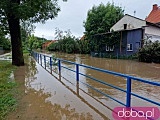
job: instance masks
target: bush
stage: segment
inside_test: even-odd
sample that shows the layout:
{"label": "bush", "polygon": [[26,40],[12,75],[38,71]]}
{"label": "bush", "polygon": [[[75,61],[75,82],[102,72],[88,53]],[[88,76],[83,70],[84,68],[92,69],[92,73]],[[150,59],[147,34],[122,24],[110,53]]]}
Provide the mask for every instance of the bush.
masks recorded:
{"label": "bush", "polygon": [[69,53],[77,53],[78,51],[78,45],[74,37],[68,36],[70,37],[65,37],[61,40],[57,41],[59,42],[53,43],[50,45],[49,44],[48,50],[51,51],[59,51]]}
{"label": "bush", "polygon": [[152,63],[150,62],[160,63],[160,42],[156,41],[157,42],[147,44],[141,49],[140,50],[138,53],[138,57],[139,61],[144,62]]}
{"label": "bush", "polygon": [[3,46],[4,51],[5,50],[10,50],[11,48],[11,41],[10,43],[9,39],[5,38],[0,38],[0,45]]}

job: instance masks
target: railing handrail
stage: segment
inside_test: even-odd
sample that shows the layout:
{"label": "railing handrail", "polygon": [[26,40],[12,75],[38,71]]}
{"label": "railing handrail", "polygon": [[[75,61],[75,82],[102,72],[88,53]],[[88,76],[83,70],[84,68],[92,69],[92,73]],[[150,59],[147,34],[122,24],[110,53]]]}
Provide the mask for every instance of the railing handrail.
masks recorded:
{"label": "railing handrail", "polygon": [[[42,54],[33,52],[34,54],[33,53],[34,57],[41,63],[42,66],[42,56],[45,56],[43,57],[44,61],[45,68],[46,70],[46,57],[47,57],[51,58],[49,59],[50,62],[50,66],[52,66],[52,59],[54,59],[58,60],[58,63],[59,73],[61,73],[61,67],[62,67],[76,73],[76,79],[79,83],[79,75],[82,75],[91,79],[91,80],[95,80],[95,81],[100,83],[111,87],[118,90],[126,93],[127,94],[126,97],[126,104],[123,103],[106,94],[99,90],[95,88],[93,89],[100,93],[104,95],[121,104],[127,106],[125,107],[130,107],[131,101],[131,95],[132,95],[139,98],[149,102],[157,105],[160,106],[160,103],[156,102],[144,97],[142,97],[134,93],[132,93],[131,86],[132,85],[131,81],[134,80],[144,83],[150,84],[156,86],[160,86],[160,82],[150,81],[152,80],[147,80],[137,77],[132,76],[127,74],[124,74],[116,72],[103,69],[95,67],[89,66],[84,64],[80,64],[75,62],[70,61],[59,58],[52,58],[53,57],[45,54]],[[98,80],[98,79],[84,74],[79,72],[79,66],[94,70],[109,74],[111,74],[115,76],[119,76],[125,78],[126,78],[126,90],[123,89],[116,86],[110,84],[101,80]],[[72,70],[66,67],[61,65],[61,61],[64,62],[68,63],[73,64],[76,66],[76,70]],[[93,88],[90,86],[89,86],[89,87]],[[40,57],[40,62],[39,60]],[[37,58],[38,56],[38,60]]]}
{"label": "railing handrail", "polygon": [[107,73],[118,76],[128,78],[129,77],[131,79],[145,83],[152,84],[150,85],[160,86],[160,82],[156,82],[148,79],[147,80],[137,77],[126,74],[124,74],[117,72],[112,71],[99,68],[90,66],[83,64],[81,64],[70,61],[59,58],[55,58],[58,60],[59,60],[69,63],[76,65],[77,64],[80,66],[88,68],[99,71],[106,73]]}

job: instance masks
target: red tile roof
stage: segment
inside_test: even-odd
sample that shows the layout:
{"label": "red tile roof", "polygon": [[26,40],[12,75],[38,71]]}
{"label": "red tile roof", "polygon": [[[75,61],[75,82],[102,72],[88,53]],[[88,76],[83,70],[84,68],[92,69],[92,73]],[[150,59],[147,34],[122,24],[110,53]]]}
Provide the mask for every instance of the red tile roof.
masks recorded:
{"label": "red tile roof", "polygon": [[46,41],[44,44],[43,42],[42,49],[46,49],[49,45],[57,41],[58,40],[54,40],[50,41]]}
{"label": "red tile roof", "polygon": [[147,22],[154,23],[160,23],[160,7],[156,4],[154,4],[153,7],[152,11],[150,13],[146,19]]}
{"label": "red tile roof", "polygon": [[80,39],[80,40],[84,40],[86,36],[84,34]]}

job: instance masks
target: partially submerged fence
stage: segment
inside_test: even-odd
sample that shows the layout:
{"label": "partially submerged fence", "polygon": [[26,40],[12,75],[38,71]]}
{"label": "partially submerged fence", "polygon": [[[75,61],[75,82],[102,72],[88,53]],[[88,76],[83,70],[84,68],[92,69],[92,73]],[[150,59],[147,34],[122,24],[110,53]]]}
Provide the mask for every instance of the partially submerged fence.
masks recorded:
{"label": "partially submerged fence", "polygon": [[[52,56],[50,56],[42,54],[36,52],[32,52],[32,55],[39,64],[44,64],[45,69],[48,62],[51,69],[52,69],[53,64],[56,64],[56,61],[54,60],[57,60],[58,70],[59,70],[59,74],[61,74],[61,68],[63,68],[73,72],[76,74],[76,78],[75,78],[77,81],[82,83],[86,85],[90,88],[103,95],[117,102],[122,105],[126,106],[127,107],[131,107],[131,96],[133,96],[148,102],[154,104],[158,106],[160,106],[160,103],[156,101],[152,100],[132,92],[132,81],[139,81],[139,82],[152,85],[153,87],[156,86],[160,86],[160,82],[155,82],[132,76],[125,74],[123,74],[107,70],[94,67],[82,64],[80,64],[73,62],[65,60],[58,58],[52,58]],[[114,85],[108,83],[93,77],[85,74],[80,71],[79,67],[82,67],[93,70],[108,74],[115,76],[122,77],[126,79],[126,89],[123,89]],[[124,103],[117,99],[113,97],[112,96],[107,94],[100,90],[99,90],[93,86],[90,85],[81,81],[79,76],[81,75],[84,76],[92,80],[97,82],[115,89],[123,92],[126,93],[126,102]],[[74,65],[76,69],[74,70],[62,65],[62,62],[67,63]]]}

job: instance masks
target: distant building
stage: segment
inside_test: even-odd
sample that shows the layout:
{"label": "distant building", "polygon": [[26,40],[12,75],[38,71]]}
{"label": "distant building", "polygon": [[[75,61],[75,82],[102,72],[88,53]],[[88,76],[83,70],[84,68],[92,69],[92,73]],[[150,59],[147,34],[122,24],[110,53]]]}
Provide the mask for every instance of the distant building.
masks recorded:
{"label": "distant building", "polygon": [[147,37],[153,41],[159,40],[160,42],[160,7],[156,4],[154,4],[152,10],[149,14],[147,18],[146,17],[146,21],[148,24],[147,23],[148,27],[145,28],[146,33],[146,37]]}
{"label": "distant building", "polygon": [[152,10],[146,19],[146,21],[151,23],[158,24],[160,25],[160,6],[159,6],[156,4],[154,4]]}
{"label": "distant building", "polygon": [[[120,44],[123,44],[119,47],[121,48],[114,48],[113,52],[114,54],[127,55],[131,55],[135,53],[143,46],[144,42],[144,40],[149,40],[154,41],[159,40],[160,42],[160,26],[156,23],[152,23],[145,20],[143,20],[139,18],[126,14],[123,18],[119,20],[116,24],[112,26],[110,30],[116,32],[121,32],[121,40]],[[155,9],[155,6],[153,6],[153,9]]]}
{"label": "distant building", "polygon": [[81,40],[85,40],[86,36],[84,35],[79,39]]}
{"label": "distant building", "polygon": [[[110,32],[106,33],[98,34],[100,35],[104,34],[106,35],[111,34],[114,32],[119,32],[121,37],[119,38],[120,44],[120,45],[111,46],[103,45],[102,49],[103,49],[101,53],[105,53],[112,55],[123,56],[129,56],[135,54],[133,53],[137,53],[140,48],[143,47],[145,40],[147,41],[151,40],[153,42],[158,40],[159,42],[160,40],[160,7],[156,4],[154,4],[152,10],[148,16],[145,20],[127,14],[122,18],[115,24],[111,27]],[[92,50],[93,56],[97,54],[99,53],[97,53],[95,54]]]}
{"label": "distant building", "polygon": [[[144,29],[143,38],[144,39],[153,41],[153,42],[157,40],[160,41],[160,25],[156,24],[158,23],[153,23],[146,21],[147,19],[145,20],[140,19],[136,17],[126,14],[126,15],[113,26],[112,25],[111,30],[117,31],[125,29],[128,30],[140,28]],[[148,20],[152,20],[153,19],[149,19],[150,17],[149,18],[148,16]],[[160,12],[159,15],[160,17]]]}
{"label": "distant building", "polygon": [[51,45],[53,43],[57,42],[57,40],[53,40],[51,41],[46,41],[46,42],[42,44],[42,49],[45,49],[43,50],[47,49],[47,46],[48,48],[50,44]]}

